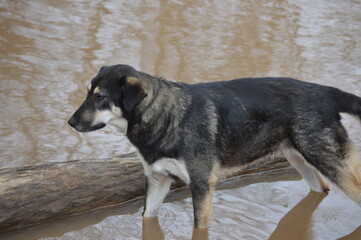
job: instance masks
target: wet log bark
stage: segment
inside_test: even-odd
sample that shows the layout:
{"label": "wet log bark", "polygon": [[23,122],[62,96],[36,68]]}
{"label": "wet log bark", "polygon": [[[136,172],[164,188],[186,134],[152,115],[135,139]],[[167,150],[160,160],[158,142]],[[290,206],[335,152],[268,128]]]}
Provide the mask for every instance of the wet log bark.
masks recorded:
{"label": "wet log bark", "polygon": [[[137,160],[135,156],[125,156],[114,159],[102,160],[82,160],[65,162],[47,163],[36,165],[12,168],[4,168],[0,169],[0,232],[48,221],[67,216],[80,213],[102,207],[116,204],[130,200],[144,195],[145,189],[145,180],[141,163]],[[236,173],[226,176],[226,178],[247,173],[257,172],[288,167],[289,165],[284,158],[272,158],[246,166],[245,168]],[[173,189],[184,186],[181,182],[176,182],[172,187]]]}

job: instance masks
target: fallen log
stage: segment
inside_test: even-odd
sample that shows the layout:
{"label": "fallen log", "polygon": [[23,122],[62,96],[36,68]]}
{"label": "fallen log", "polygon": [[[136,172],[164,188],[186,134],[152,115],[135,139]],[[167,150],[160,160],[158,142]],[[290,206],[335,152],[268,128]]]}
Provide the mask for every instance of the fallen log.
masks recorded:
{"label": "fallen log", "polygon": [[[63,217],[81,213],[102,207],[121,203],[144,195],[145,191],[145,179],[142,166],[138,159],[134,156],[123,156],[115,159],[95,160],[80,160],[64,162],[55,162],[29,166],[10,168],[4,168],[0,169],[0,232],[23,227],[49,221]],[[233,177],[238,175],[288,167],[288,162],[283,158],[277,157],[273,157],[246,166],[237,172],[224,176],[227,178]],[[172,185],[172,189],[185,186],[181,183],[177,182]]]}

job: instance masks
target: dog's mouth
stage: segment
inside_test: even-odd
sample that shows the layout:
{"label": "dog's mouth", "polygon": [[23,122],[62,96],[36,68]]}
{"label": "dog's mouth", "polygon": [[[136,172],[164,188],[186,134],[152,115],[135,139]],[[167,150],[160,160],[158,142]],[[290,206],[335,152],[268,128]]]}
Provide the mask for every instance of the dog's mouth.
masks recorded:
{"label": "dog's mouth", "polygon": [[81,132],[88,132],[97,130],[102,128],[106,126],[106,124],[104,123],[99,123],[91,126],[90,124],[77,124],[75,120],[71,118],[68,122],[68,124],[76,130],[76,131]]}
{"label": "dog's mouth", "polygon": [[97,130],[102,128],[106,126],[107,125],[103,123],[99,123],[97,124],[93,126],[92,126],[86,130],[82,132],[88,132]]}

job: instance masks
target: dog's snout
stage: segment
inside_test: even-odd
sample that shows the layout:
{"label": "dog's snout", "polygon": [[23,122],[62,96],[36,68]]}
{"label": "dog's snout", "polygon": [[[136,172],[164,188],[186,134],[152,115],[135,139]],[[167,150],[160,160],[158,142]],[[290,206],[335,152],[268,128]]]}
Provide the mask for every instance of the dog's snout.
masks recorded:
{"label": "dog's snout", "polygon": [[76,119],[73,117],[72,117],[68,120],[68,123],[71,127],[75,128],[77,123]]}

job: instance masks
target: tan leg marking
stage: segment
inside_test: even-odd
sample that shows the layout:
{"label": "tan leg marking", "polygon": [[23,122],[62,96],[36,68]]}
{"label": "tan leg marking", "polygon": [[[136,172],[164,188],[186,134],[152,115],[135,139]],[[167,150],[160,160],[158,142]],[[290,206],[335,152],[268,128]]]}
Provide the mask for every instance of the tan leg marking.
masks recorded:
{"label": "tan leg marking", "polygon": [[342,169],[340,169],[341,177],[341,179],[340,186],[349,197],[355,201],[361,206],[361,162],[357,152],[351,144],[348,148],[348,152],[346,156],[345,162],[346,166]]}
{"label": "tan leg marking", "polygon": [[209,179],[209,190],[207,194],[204,198],[202,202],[200,211],[198,213],[198,220],[199,218],[198,224],[198,228],[207,228],[210,221],[212,210],[212,200],[214,193],[215,189],[215,185],[218,179],[217,174],[219,170],[219,166],[217,165],[218,166],[214,166]]}
{"label": "tan leg marking", "polygon": [[198,228],[207,228],[210,221],[212,209],[212,199],[214,192],[214,186],[210,186],[210,189],[208,193],[204,198],[201,208],[198,214],[198,218],[199,220],[198,224]]}

